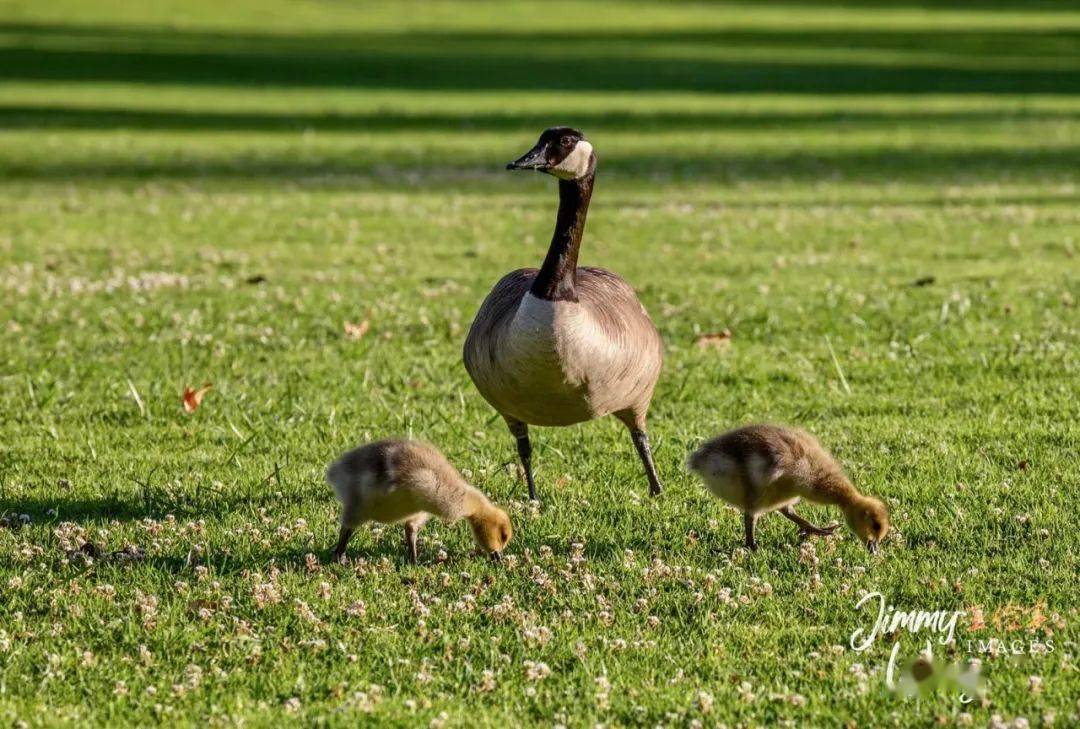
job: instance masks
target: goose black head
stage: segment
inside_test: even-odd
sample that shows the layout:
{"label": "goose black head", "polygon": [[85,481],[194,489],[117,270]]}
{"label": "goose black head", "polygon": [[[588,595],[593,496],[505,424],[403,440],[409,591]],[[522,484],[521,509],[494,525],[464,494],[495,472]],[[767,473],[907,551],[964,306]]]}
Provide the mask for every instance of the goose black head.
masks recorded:
{"label": "goose black head", "polygon": [[518,159],[507,164],[507,169],[518,170],[538,170],[566,180],[584,177],[593,171],[595,166],[595,157],[592,146],[581,132],[569,127],[553,127],[544,131],[534,147]]}

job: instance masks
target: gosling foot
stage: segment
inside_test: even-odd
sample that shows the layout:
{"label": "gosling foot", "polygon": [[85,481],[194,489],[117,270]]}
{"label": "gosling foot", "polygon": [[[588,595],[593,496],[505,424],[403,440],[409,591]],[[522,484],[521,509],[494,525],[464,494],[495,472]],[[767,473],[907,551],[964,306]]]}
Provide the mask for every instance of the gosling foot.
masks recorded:
{"label": "gosling foot", "polygon": [[840,526],[836,522],[825,527],[821,527],[813,524],[796,513],[793,506],[787,506],[779,510],[781,514],[796,524],[799,528],[799,537],[800,541],[804,541],[811,536],[827,536],[833,533]]}
{"label": "gosling foot", "polygon": [[800,541],[805,541],[811,536],[828,536],[834,533],[840,524],[833,523],[825,527],[819,527],[811,524],[806,527],[801,527],[798,531]]}

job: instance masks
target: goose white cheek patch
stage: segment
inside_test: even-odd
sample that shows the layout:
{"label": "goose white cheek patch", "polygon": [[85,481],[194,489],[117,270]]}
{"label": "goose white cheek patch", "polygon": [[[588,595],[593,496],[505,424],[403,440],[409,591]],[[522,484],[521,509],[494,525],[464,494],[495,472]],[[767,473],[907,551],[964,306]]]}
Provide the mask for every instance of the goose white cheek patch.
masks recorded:
{"label": "goose white cheek patch", "polygon": [[581,139],[563,161],[550,169],[551,174],[562,179],[575,179],[583,176],[588,173],[589,161],[593,148],[591,144]]}

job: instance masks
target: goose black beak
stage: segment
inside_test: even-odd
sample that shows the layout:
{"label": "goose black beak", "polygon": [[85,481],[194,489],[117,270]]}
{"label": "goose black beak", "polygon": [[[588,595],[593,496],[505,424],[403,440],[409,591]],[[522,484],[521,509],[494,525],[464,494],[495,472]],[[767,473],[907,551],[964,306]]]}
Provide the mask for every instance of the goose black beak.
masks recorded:
{"label": "goose black beak", "polygon": [[500,551],[495,551],[490,553],[490,559],[494,562],[502,562],[502,555]]}
{"label": "goose black beak", "polygon": [[506,165],[506,169],[511,170],[545,169],[548,165],[544,153],[544,147],[537,145],[524,155]]}
{"label": "goose black beak", "polygon": [[876,554],[878,549],[878,544],[877,540],[871,539],[866,544],[867,550],[872,554]]}

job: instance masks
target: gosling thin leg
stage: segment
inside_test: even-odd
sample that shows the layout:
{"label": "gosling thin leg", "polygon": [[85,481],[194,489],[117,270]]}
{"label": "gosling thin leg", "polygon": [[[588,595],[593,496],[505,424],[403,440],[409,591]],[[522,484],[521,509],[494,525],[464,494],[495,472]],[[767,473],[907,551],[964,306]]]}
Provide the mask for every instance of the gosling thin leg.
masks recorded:
{"label": "gosling thin leg", "polygon": [[653,459],[647,432],[642,429],[631,428],[631,436],[635,447],[645,469],[649,484],[650,496],[656,496],[662,492],[662,488]]}
{"label": "gosling thin leg", "polygon": [[332,556],[333,560],[341,563],[344,559],[347,545],[353,533],[353,529],[349,527],[343,526],[340,528],[338,541],[333,551]]}
{"label": "gosling thin leg", "polygon": [[839,524],[832,524],[826,527],[818,527],[796,513],[793,506],[788,505],[780,509],[781,514],[799,526],[799,532],[801,539],[810,535],[827,536],[831,534],[838,528]]}
{"label": "gosling thin leg", "polygon": [[405,541],[408,563],[415,565],[418,559],[418,546],[417,537],[418,539],[419,526],[412,522],[406,522],[404,526],[405,534]]}
{"label": "gosling thin leg", "polygon": [[537,500],[535,485],[531,464],[532,447],[529,437],[527,424],[515,421],[513,422],[508,421],[508,425],[512,434],[516,438],[518,454],[524,471],[528,487],[529,498],[534,501]]}
{"label": "gosling thin leg", "polygon": [[757,519],[757,515],[748,513],[743,513],[744,523],[745,545],[747,549],[756,550],[758,545],[755,539],[755,527]]}

